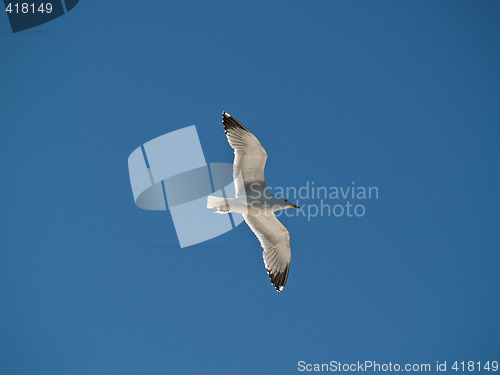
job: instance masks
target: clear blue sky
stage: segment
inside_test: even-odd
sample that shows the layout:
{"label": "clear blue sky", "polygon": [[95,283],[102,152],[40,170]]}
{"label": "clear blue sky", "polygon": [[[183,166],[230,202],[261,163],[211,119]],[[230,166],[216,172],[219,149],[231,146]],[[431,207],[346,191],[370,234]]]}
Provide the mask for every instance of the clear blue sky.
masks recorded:
{"label": "clear blue sky", "polygon": [[[166,374],[296,374],[298,361],[315,362],[369,360],[401,362],[412,361],[497,360],[500,351],[499,248],[500,3],[496,1],[300,1],[94,2],[82,0],[69,14],[36,28],[12,35],[6,14],[0,14],[0,174],[0,299],[0,371],[1,375]],[[246,225],[198,246],[180,250],[168,213],[143,211],[134,206],[127,169],[127,157],[139,144],[175,129],[196,124],[208,162],[232,162],[232,152],[224,136],[220,118],[223,109],[234,115],[258,136],[270,155],[267,167],[269,185],[300,186],[308,181],[327,186],[366,185],[379,187],[379,200],[368,201],[364,218],[282,218],[291,233],[292,261],[289,280],[283,293],[276,294],[265,272],[258,242]]]}

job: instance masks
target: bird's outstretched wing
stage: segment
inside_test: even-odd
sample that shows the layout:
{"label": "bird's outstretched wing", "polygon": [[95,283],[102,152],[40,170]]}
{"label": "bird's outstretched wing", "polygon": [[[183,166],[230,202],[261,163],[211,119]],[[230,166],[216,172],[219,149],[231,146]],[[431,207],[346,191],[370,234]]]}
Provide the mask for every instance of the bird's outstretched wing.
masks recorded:
{"label": "bird's outstretched wing", "polygon": [[255,189],[261,189],[265,188],[264,170],[267,157],[267,153],[257,138],[244,126],[237,120],[226,112],[223,112],[223,123],[225,131],[229,144],[234,150],[235,156],[233,166],[233,179],[235,184],[236,196],[246,195],[245,186],[249,187],[256,183]]}
{"label": "bird's outstretched wing", "polygon": [[268,215],[243,215],[246,222],[251,229],[258,238],[263,249],[263,257],[265,266],[272,283],[278,292],[282,291],[287,281],[290,265],[291,254],[289,233],[287,229],[277,218],[273,213]]}

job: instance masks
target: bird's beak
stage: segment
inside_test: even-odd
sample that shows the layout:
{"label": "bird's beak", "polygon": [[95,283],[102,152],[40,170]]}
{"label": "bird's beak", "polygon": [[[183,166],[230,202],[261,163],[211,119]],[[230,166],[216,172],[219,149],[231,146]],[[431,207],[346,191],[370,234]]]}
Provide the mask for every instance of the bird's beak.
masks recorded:
{"label": "bird's beak", "polygon": [[301,208],[297,205],[292,205],[294,204],[290,205],[293,207],[291,208],[299,209]]}

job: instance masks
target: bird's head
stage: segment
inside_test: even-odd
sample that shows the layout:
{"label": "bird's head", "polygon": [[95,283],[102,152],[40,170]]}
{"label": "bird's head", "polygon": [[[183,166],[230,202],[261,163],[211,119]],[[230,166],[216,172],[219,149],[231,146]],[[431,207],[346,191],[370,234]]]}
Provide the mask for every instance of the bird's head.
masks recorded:
{"label": "bird's head", "polygon": [[292,204],[289,200],[285,198],[280,198],[282,199],[282,203],[285,209],[286,208],[291,208],[300,209],[300,207],[298,205]]}

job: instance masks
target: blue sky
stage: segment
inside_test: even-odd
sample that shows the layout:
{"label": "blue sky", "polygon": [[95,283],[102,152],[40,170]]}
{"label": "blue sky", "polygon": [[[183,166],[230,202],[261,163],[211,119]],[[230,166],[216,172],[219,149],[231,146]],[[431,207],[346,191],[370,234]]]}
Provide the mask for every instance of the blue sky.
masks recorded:
{"label": "blue sky", "polygon": [[[1,250],[0,255],[0,373],[5,374],[295,374],[298,362],[363,361],[421,362],[497,360],[500,347],[499,256],[499,175],[500,3],[493,1],[400,2],[394,1],[141,2],[97,3],[82,0],[69,14],[36,28],[12,35],[6,14],[0,16],[0,91]],[[195,123],[208,162],[232,162],[232,152],[225,138],[220,118],[223,109],[237,117],[259,138],[268,151],[267,178],[271,186],[303,186],[308,180],[324,186],[378,186],[380,199],[367,201],[363,218],[282,218],[291,233],[292,265],[285,292],[276,294],[265,273],[259,243],[245,224],[217,239],[180,250],[169,213],[141,211],[134,205],[127,170],[127,156],[144,141]]]}

